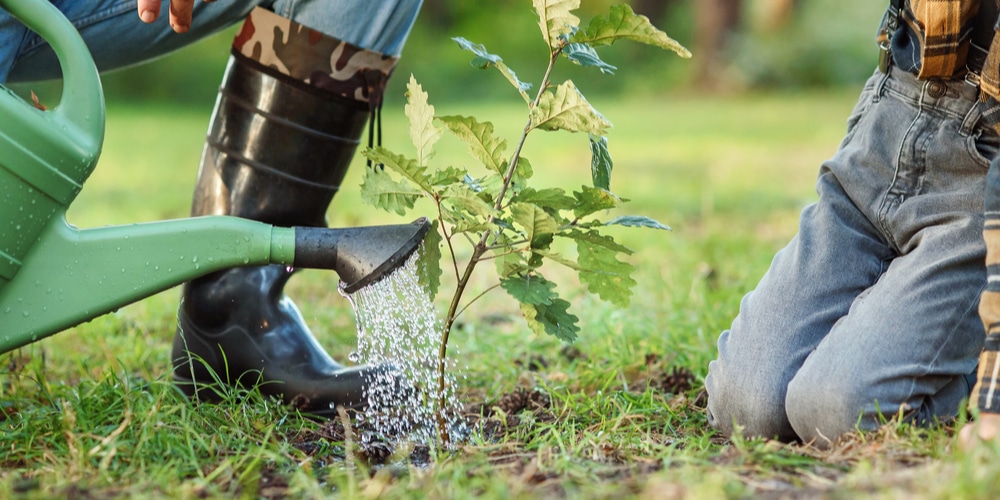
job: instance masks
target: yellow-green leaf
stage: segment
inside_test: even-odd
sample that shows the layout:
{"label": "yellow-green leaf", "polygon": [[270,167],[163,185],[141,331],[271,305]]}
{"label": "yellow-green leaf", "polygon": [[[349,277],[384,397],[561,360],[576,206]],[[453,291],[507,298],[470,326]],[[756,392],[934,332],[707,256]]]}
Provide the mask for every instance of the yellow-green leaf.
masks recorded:
{"label": "yellow-green leaf", "polygon": [[539,24],[544,40],[551,49],[557,49],[563,42],[559,38],[570,33],[579,26],[580,20],[577,16],[573,15],[572,11],[580,7],[580,0],[532,0],[539,19]]}
{"label": "yellow-green leaf", "polygon": [[396,154],[381,146],[375,147],[377,148],[365,150],[363,154],[374,162],[394,171],[418,187],[425,192],[430,193],[434,191],[430,183],[429,177],[426,173],[426,168],[422,166],[415,160]]}
{"label": "yellow-green leaf", "polygon": [[442,131],[434,125],[435,106],[429,104],[428,95],[417,82],[412,74],[407,87],[407,103],[404,108],[405,113],[409,120],[409,129],[410,137],[417,151],[417,163],[421,166],[426,166],[434,153],[433,147],[442,135]]}
{"label": "yellow-green leaf", "polygon": [[574,214],[578,219],[602,210],[606,210],[620,207],[623,200],[609,191],[601,188],[582,186],[581,191],[573,193],[577,203],[574,209]]}
{"label": "yellow-green leaf", "polygon": [[526,239],[530,242],[532,247],[537,248],[536,243],[547,241],[551,241],[551,237],[558,229],[558,225],[555,219],[540,207],[531,203],[513,203],[510,208],[515,223],[519,225],[525,232]]}
{"label": "yellow-green leaf", "polygon": [[473,190],[463,184],[453,184],[445,188],[441,194],[442,202],[451,207],[457,210],[481,219],[485,219],[494,213],[493,207],[485,201]]}
{"label": "yellow-green leaf", "polygon": [[558,130],[566,130],[572,132],[583,132],[599,136],[605,136],[612,125],[604,116],[597,112],[580,92],[572,81],[566,81],[559,85],[554,92],[546,92],[542,94],[537,106],[531,109],[531,127],[549,131]]}
{"label": "yellow-green leaf", "polygon": [[421,197],[422,193],[404,181],[396,181],[386,172],[382,169],[376,168],[368,168],[365,173],[363,182],[361,186],[361,198],[363,202],[383,210],[397,213],[404,216],[407,210],[413,208],[415,201]]}
{"label": "yellow-green leaf", "polygon": [[683,58],[691,58],[691,53],[678,42],[654,26],[646,16],[637,15],[629,5],[622,4],[611,7],[608,17],[599,16],[592,19],[586,28],[580,30],[569,39],[570,43],[581,43],[593,46],[609,45],[623,39],[645,44],[673,51]]}
{"label": "yellow-green leaf", "polygon": [[458,116],[445,116],[438,118],[447,128],[466,144],[469,154],[479,160],[488,169],[496,173],[502,174],[505,161],[504,154],[507,144],[506,140],[495,137],[493,133],[495,127],[489,122],[478,122],[474,117]]}
{"label": "yellow-green leaf", "polygon": [[597,295],[602,299],[621,308],[628,306],[632,292],[631,290],[636,284],[629,274],[635,269],[631,264],[617,260],[617,252],[602,245],[596,244],[583,240],[577,240],[578,262],[581,268],[579,274],[580,280],[587,285],[589,291]]}

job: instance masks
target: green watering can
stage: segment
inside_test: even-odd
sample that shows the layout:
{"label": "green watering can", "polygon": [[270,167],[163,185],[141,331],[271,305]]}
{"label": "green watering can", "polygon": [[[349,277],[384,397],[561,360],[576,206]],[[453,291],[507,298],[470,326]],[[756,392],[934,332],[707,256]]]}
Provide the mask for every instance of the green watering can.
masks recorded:
{"label": "green watering can", "polygon": [[0,6],[48,41],[58,57],[64,78],[62,100],[52,111],[40,111],[0,84],[0,353],[15,349],[195,278],[226,268],[274,263],[298,267],[332,269],[341,277],[341,287],[349,293],[378,280],[395,269],[417,248],[431,225],[423,218],[409,224],[338,229],[304,227],[286,228],[234,217],[210,216],[80,230],[66,222],[65,213],[96,165],[102,146],[105,122],[104,98],[96,66],[82,39],[70,22],[46,0],[0,0]]}

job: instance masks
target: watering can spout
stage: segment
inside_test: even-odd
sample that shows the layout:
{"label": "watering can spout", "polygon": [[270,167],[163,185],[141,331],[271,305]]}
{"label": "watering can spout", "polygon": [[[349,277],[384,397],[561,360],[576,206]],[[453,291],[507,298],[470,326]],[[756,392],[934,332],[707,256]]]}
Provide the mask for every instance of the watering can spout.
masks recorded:
{"label": "watering can spout", "polygon": [[342,290],[346,293],[351,293],[380,280],[405,263],[406,259],[417,249],[431,226],[428,220],[422,217],[409,224],[335,229],[300,227],[295,228],[295,248],[294,265],[309,268],[333,269],[340,277]]}

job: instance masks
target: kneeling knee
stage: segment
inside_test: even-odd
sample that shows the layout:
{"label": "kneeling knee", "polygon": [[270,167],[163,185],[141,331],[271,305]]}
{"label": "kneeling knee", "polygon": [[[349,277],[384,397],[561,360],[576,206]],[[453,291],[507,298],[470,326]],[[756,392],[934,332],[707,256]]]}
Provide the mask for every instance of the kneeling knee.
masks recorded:
{"label": "kneeling knee", "polygon": [[863,387],[830,377],[815,379],[796,376],[789,385],[785,401],[786,412],[790,424],[799,438],[805,442],[814,442],[818,444],[829,444],[841,436],[859,429],[874,428],[877,422],[873,419],[871,425],[867,425],[865,415],[875,402],[865,400],[867,392]]}
{"label": "kneeling knee", "polygon": [[707,411],[710,425],[728,437],[732,435],[738,426],[741,434],[747,437],[777,438],[784,440],[794,439],[794,435],[785,415],[783,387],[778,383],[771,383],[748,376],[732,378],[724,376],[710,366],[709,374],[706,380],[706,390],[708,394],[708,407]]}

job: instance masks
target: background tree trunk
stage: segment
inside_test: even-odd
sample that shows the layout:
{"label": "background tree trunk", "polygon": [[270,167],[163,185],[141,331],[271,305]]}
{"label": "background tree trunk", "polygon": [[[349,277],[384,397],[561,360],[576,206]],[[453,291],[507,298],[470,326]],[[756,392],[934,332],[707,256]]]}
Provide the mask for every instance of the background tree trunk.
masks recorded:
{"label": "background tree trunk", "polygon": [[724,53],[727,39],[740,27],[742,16],[742,9],[741,0],[696,0],[695,5],[696,28],[693,51],[697,65],[696,76],[699,87],[718,87],[721,82],[721,72],[725,65]]}

